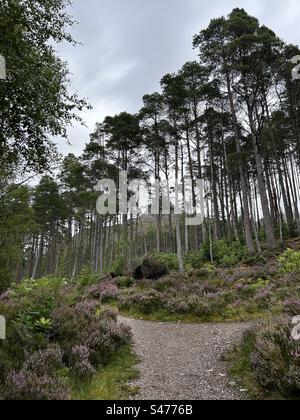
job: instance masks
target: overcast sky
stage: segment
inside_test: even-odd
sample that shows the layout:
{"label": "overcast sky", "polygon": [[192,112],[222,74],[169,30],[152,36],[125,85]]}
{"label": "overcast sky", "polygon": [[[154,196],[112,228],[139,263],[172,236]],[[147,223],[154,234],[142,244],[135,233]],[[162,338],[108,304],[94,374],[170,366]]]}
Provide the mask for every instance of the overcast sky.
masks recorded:
{"label": "overcast sky", "polygon": [[72,89],[88,99],[94,108],[83,115],[87,128],[75,126],[69,130],[69,140],[72,145],[67,145],[64,140],[58,140],[59,149],[63,154],[70,153],[80,154],[96,122],[100,122],[108,115],[112,115],[124,111],[135,113],[141,106],[141,101],[144,94],[153,92],[159,89],[159,82],[164,74],[177,71],[185,62],[196,57],[196,53],[192,48],[193,35],[208,25],[210,19],[229,14],[234,7],[242,7],[276,32],[281,38],[291,43],[300,45],[300,5],[299,0],[221,0],[73,0],[73,6],[70,12],[79,23],[72,30],[74,37],[83,44],[75,48],[67,45],[58,47],[60,57],[68,62],[72,73]]}

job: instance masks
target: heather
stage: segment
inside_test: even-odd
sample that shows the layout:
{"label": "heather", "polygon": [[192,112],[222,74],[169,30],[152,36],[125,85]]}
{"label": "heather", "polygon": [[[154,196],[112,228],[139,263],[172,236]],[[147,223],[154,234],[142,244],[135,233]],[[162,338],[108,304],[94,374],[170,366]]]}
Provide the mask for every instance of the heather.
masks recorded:
{"label": "heather", "polygon": [[79,289],[74,285],[69,284],[64,280],[47,278],[36,281],[25,281],[18,285],[14,285],[10,290],[0,297],[0,313],[6,317],[7,323],[7,339],[0,342],[0,399],[23,400],[65,400],[70,399],[74,388],[91,380],[97,372],[109,365],[120,350],[131,344],[131,334],[128,328],[119,323],[115,311],[103,307],[101,300],[93,300],[81,295]]}
{"label": "heather", "polygon": [[[215,264],[203,262],[195,269],[190,267],[191,259],[186,266],[186,271],[183,275],[177,271],[172,271],[165,275],[158,275],[161,271],[161,260],[149,266],[150,259],[138,266],[138,271],[144,263],[148,268],[141,280],[140,276],[135,280],[129,277],[113,278],[105,278],[104,283],[95,285],[88,289],[90,293],[103,288],[114,290],[114,296],[110,295],[110,303],[119,308],[122,312],[135,316],[141,316],[147,319],[164,320],[209,321],[241,321],[274,316],[289,311],[295,314],[300,313],[300,273],[293,270],[283,272],[281,268],[282,260],[286,254],[281,255],[283,256],[253,261],[242,261],[234,266],[224,267],[223,263]],[[97,296],[101,298],[99,294],[91,294]],[[110,281],[111,287],[107,287]],[[119,283],[123,287],[118,287]]]}
{"label": "heather", "polygon": [[258,399],[300,399],[300,343],[292,337],[292,331],[294,327],[289,316],[284,316],[268,322],[259,323],[244,335],[242,344],[234,350],[230,356],[232,374],[242,385],[246,387],[253,398]]}
{"label": "heather", "polygon": [[[127,350],[131,343],[131,333],[127,327],[118,322],[117,311],[137,317],[159,321],[208,322],[241,321],[267,319],[269,323],[256,328],[245,337],[243,346],[251,347],[251,352],[246,353],[242,347],[240,359],[247,368],[252,381],[264,392],[277,393],[281,395],[297,395],[299,383],[297,373],[299,350],[294,342],[290,340],[290,319],[300,313],[300,273],[297,267],[298,252],[289,250],[278,256],[254,258],[238,257],[240,261],[234,265],[220,257],[219,262],[210,263],[201,251],[186,258],[185,273],[180,273],[173,264],[176,257],[156,254],[138,261],[131,273],[123,269],[118,277],[114,272],[98,277],[84,270],[76,283],[66,279],[48,278],[24,281],[14,285],[0,296],[0,311],[7,319],[7,340],[0,342],[0,398],[22,400],[48,400],[81,398],[89,399],[91,395],[99,395],[99,389],[94,391],[93,386],[103,388],[107,381],[116,381],[116,375],[122,376],[122,365],[132,364],[132,359]],[[278,325],[271,322],[278,317],[284,316]],[[110,365],[115,373],[110,375]]]}

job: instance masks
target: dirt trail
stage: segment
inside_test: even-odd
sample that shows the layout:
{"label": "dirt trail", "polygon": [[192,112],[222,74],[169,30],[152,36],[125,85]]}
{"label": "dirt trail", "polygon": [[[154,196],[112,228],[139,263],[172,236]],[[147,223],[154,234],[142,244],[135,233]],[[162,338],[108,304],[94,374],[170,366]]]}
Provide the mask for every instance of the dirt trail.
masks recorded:
{"label": "dirt trail", "polygon": [[134,334],[135,351],[142,361],[139,366],[140,374],[140,379],[133,384],[140,388],[140,392],[134,399],[142,400],[239,400],[248,398],[245,391],[236,386],[228,376],[226,363],[221,361],[221,355],[240,340],[244,331],[249,327],[244,323],[201,324],[157,323],[120,317],[120,321],[130,326]]}

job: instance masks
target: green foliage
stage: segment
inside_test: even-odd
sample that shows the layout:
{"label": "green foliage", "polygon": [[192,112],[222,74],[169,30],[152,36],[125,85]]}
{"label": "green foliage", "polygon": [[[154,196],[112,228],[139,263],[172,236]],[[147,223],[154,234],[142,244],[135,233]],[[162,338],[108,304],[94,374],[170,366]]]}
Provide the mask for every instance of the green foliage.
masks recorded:
{"label": "green foliage", "polygon": [[[22,267],[24,256],[23,243],[24,237],[34,230],[36,226],[35,223],[33,210],[30,206],[30,192],[29,188],[23,186],[17,187],[13,185],[11,188],[13,189],[0,199],[0,235],[1,239],[0,252],[0,293],[9,287],[13,279],[13,271],[17,266]],[[0,197],[2,191],[0,187]]]}
{"label": "green foliage", "polygon": [[[239,242],[235,241],[231,241],[219,240],[212,243],[213,262],[218,265],[226,267],[234,266],[243,260],[247,255],[247,251],[246,247]],[[211,262],[211,250],[209,242],[205,242],[201,247],[200,251],[196,252],[190,252],[186,254],[185,258],[185,262],[186,266],[195,269],[199,269],[203,267],[204,263]]]}
{"label": "green foliage", "polygon": [[[8,292],[1,296],[0,303],[0,313],[6,317],[7,323],[7,339],[0,342],[0,398],[11,399],[40,399],[45,400],[68,399],[70,395],[70,385],[94,375],[97,369],[107,365],[119,349],[130,344],[131,336],[129,329],[119,324],[115,313],[102,307],[99,302],[82,298],[82,289],[76,291],[76,286],[67,285],[65,280],[45,278],[38,281],[29,280],[13,286]],[[73,302],[76,296],[78,301]]]}
{"label": "green foliage", "polygon": [[113,401],[122,400],[126,400],[137,393],[138,390],[129,385],[132,381],[138,378],[138,371],[134,366],[139,362],[129,347],[124,347],[116,353],[114,358],[107,366],[102,369],[94,376],[92,380],[84,383],[77,384],[73,392],[73,398],[76,400],[108,400]]}
{"label": "green foliage", "polygon": [[64,41],[73,42],[72,37],[66,32],[66,28],[73,23],[66,10],[70,0],[25,0],[17,1],[0,2],[0,53],[5,56],[7,65],[7,78],[4,82],[0,80],[0,119],[2,123],[2,128],[0,134],[0,168],[3,160],[27,167],[49,167],[49,157],[53,155],[53,145],[49,140],[48,136],[65,136],[67,127],[73,119],[81,120],[76,114],[76,110],[81,110],[86,106],[86,102],[81,100],[75,95],[68,93],[69,77],[69,72],[65,64],[56,55],[53,48],[53,44]]}
{"label": "green foliage", "polygon": [[122,256],[120,256],[116,258],[111,267],[110,271],[115,277],[119,277],[123,275],[125,270],[126,265],[125,258]]}
{"label": "green foliage", "polygon": [[78,283],[79,287],[83,288],[90,285],[95,284],[99,277],[97,274],[94,274],[89,266],[85,266],[81,271],[78,279]]}
{"label": "green foliage", "polygon": [[300,380],[299,373],[300,365],[298,355],[300,350],[298,341],[293,340],[291,336],[292,326],[289,319],[283,318],[279,320],[266,322],[258,325],[245,334],[242,344],[235,351],[233,355],[232,372],[241,383],[248,388],[253,397],[263,399],[298,399],[300,391]]}
{"label": "green foliage", "polygon": [[36,321],[35,322],[35,327],[40,331],[44,333],[48,333],[51,330],[52,326],[52,320],[50,319],[46,319],[43,317]]}
{"label": "green foliage", "polygon": [[117,280],[117,285],[119,289],[126,289],[132,287],[134,285],[134,281],[133,278],[129,277],[118,277]]}
{"label": "green foliage", "polygon": [[294,251],[292,249],[288,249],[283,255],[278,258],[278,260],[280,267],[281,272],[286,274],[291,273],[296,273],[300,272],[300,252]]}
{"label": "green foliage", "polygon": [[198,269],[202,268],[203,264],[203,258],[202,253],[198,251],[199,252],[194,251],[196,252],[190,252],[186,253],[185,258],[185,264],[187,268]]}
{"label": "green foliage", "polygon": [[126,159],[119,163],[124,171],[127,167],[130,159],[130,153],[132,153],[141,142],[141,134],[140,130],[138,117],[136,115],[132,115],[126,112],[120,114],[113,117],[106,117],[106,118],[103,124],[103,129],[106,134],[110,136],[107,146],[114,150],[122,152]]}
{"label": "green foliage", "polygon": [[66,212],[66,206],[62,196],[61,196],[58,183],[55,180],[48,176],[44,176],[41,180],[37,186],[34,191],[33,203],[32,207],[35,213],[35,220],[38,226],[44,231],[48,230],[54,227],[56,221],[64,219]]}
{"label": "green foliage", "polygon": [[128,290],[123,293],[119,299],[119,306],[121,309],[138,311],[147,315],[152,313],[161,308],[163,304],[163,296],[157,291],[153,289],[143,291],[135,290]]}
{"label": "green foliage", "polygon": [[[234,241],[230,242],[223,240],[213,242],[212,250],[214,262],[220,265],[225,266],[233,266],[239,263],[247,253],[246,249],[240,242]],[[205,243],[201,249],[201,255],[204,261],[210,261],[210,247],[209,243]]]}
{"label": "green foliage", "polygon": [[273,261],[264,267],[239,265],[233,268],[219,268],[205,263],[201,269],[190,270],[184,275],[174,272],[154,282],[150,280],[139,280],[129,289],[119,291],[115,298],[120,309],[138,316],[146,315],[149,319],[162,320],[173,320],[184,319],[198,321],[231,321],[250,320],[279,314],[285,311],[293,314],[299,308],[300,296],[300,275],[284,275],[278,272],[278,267]]}
{"label": "green foliage", "polygon": [[153,259],[159,262],[167,267],[169,271],[178,271],[179,268],[178,263],[178,259],[177,254],[173,253],[156,253],[152,255]]}

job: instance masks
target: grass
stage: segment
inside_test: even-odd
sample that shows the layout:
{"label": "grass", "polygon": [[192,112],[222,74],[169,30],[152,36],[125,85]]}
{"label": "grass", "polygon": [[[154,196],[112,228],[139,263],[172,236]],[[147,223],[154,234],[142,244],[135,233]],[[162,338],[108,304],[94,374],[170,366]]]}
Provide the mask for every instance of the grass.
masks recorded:
{"label": "grass", "polygon": [[[244,322],[248,322],[256,320],[262,320],[266,319],[273,318],[274,314],[270,314],[270,311],[259,311],[251,313],[244,312],[240,311],[240,312],[230,316],[218,316],[218,315],[206,317],[200,316],[195,315],[191,313],[189,314],[171,314],[164,310],[157,310],[149,314],[146,314],[140,311],[134,310],[127,310],[118,308],[120,314],[126,317],[130,317],[136,319],[148,321],[159,322],[181,322],[186,324],[209,323],[221,323]],[[113,306],[113,307],[117,308],[117,305]]]}
{"label": "grass", "polygon": [[130,310],[118,309],[120,314],[123,316],[141,320],[157,322],[178,322],[178,321],[189,324],[190,323],[199,323],[201,320],[197,317],[191,314],[183,315],[175,314],[171,314],[166,311],[162,310],[158,310],[149,314],[146,314],[142,312],[134,310]]}
{"label": "grass", "polygon": [[94,376],[90,382],[74,386],[72,400],[125,400],[139,392],[137,388],[129,385],[128,383],[138,378],[139,374],[136,366],[138,362],[138,358],[134,354],[131,347],[125,347],[118,352],[112,362],[104,368],[100,369],[98,373]]}
{"label": "grass", "polygon": [[250,337],[244,339],[242,346],[237,346],[231,351],[223,356],[223,360],[229,363],[229,372],[231,376],[242,388],[247,389],[249,397],[253,400],[284,400],[288,399],[278,393],[272,392],[268,392],[260,386],[255,377],[251,369],[250,360],[253,349]]}
{"label": "grass", "polygon": [[230,364],[230,368],[229,372],[232,377],[242,388],[247,389],[249,397],[254,400],[266,400],[266,394],[261,389],[257,383],[251,371],[249,363],[249,357],[246,352],[242,352],[240,348],[237,347],[223,357],[223,359]]}

